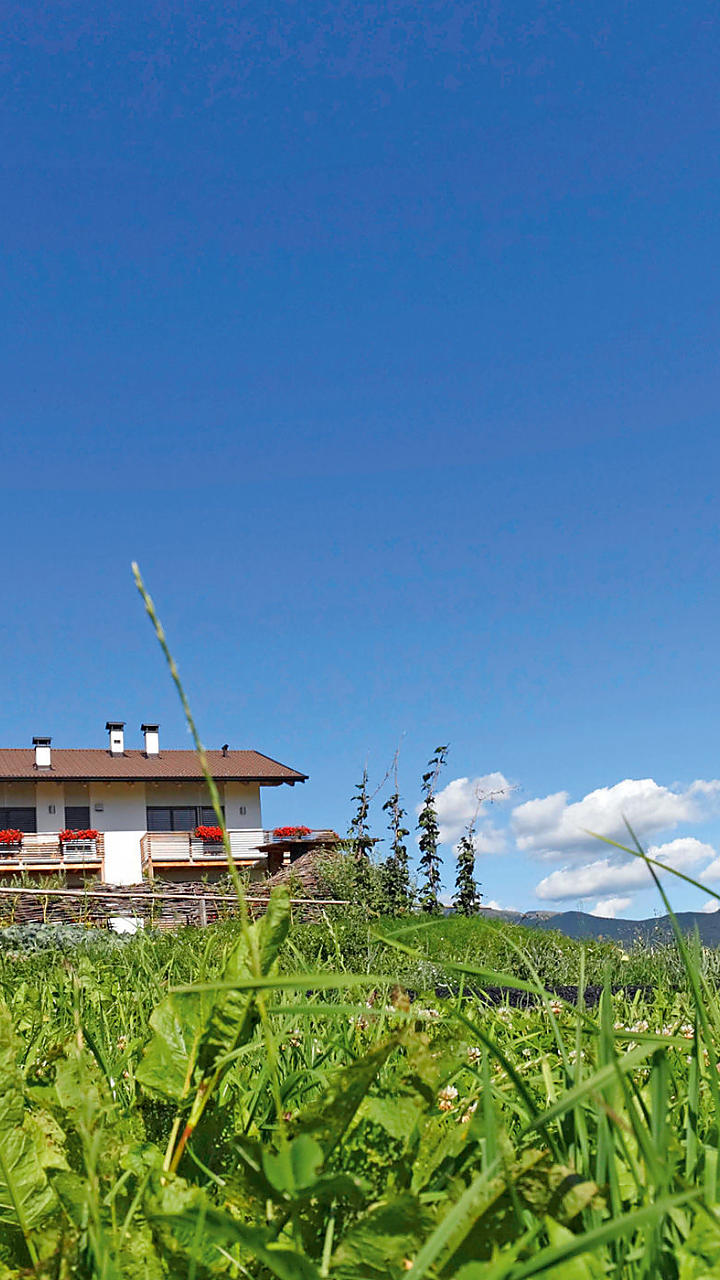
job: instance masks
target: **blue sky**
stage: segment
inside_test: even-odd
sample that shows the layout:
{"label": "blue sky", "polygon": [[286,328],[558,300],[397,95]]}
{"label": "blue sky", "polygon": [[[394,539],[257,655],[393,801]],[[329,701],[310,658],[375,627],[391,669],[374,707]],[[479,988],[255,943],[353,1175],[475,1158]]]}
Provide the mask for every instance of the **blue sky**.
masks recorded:
{"label": "blue sky", "polygon": [[[446,882],[453,881],[452,834],[474,805],[475,780],[501,774],[513,790],[483,816],[478,868],[487,899],[522,908],[574,906],[650,914],[656,901],[619,859],[587,846],[580,827],[589,813],[610,833],[627,811],[645,841],[679,866],[711,877],[720,835],[717,806],[718,463],[718,20],[715,6],[584,4],[414,6],[405,3],[87,5],[8,5],[0,104],[3,144],[0,166],[0,370],[6,576],[1,645],[0,741],[19,746],[44,731],[59,745],[101,744],[106,717],[160,720],[166,745],[186,745],[182,719],[130,580],[129,561],[138,559],[166,624],[207,744],[252,745],[311,774],[304,788],[270,794],[266,820],[345,828],[362,765],[379,781],[400,742],[400,789],[413,812],[424,762],[438,742],[448,742]],[[672,889],[678,906],[700,906],[697,890]]]}

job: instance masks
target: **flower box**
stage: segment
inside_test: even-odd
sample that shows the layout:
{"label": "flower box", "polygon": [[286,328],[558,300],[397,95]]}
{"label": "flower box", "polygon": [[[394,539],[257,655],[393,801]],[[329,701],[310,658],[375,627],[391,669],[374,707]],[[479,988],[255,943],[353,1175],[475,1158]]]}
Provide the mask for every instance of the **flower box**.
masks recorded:
{"label": "flower box", "polygon": [[279,827],[273,830],[273,836],[275,840],[283,841],[292,840],[305,840],[311,833],[311,829],[304,826],[287,826],[285,827]]}
{"label": "flower box", "polygon": [[12,856],[17,854],[21,850],[23,835],[21,831],[14,829],[4,829],[0,831],[0,856]]}
{"label": "flower box", "polygon": [[86,844],[96,840],[99,834],[96,829],[73,830],[69,829],[65,829],[59,833],[59,841],[62,845],[69,844]]}
{"label": "flower box", "polygon": [[200,825],[195,828],[194,834],[196,838],[208,844],[223,844],[223,832],[221,827]]}

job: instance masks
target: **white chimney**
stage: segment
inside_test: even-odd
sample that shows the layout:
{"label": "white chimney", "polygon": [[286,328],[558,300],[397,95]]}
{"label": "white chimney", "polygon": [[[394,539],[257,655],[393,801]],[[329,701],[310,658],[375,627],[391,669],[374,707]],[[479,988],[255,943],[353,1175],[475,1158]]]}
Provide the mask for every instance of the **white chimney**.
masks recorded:
{"label": "white chimney", "polygon": [[47,768],[51,767],[51,737],[33,737],[33,745],[35,749],[35,764],[36,768]]}
{"label": "white chimney", "polygon": [[153,756],[159,754],[159,725],[155,724],[142,724],[141,729],[144,736],[145,756]]}
{"label": "white chimney", "polygon": [[112,755],[122,755],[124,752],[124,722],[107,722],[105,727],[109,734],[109,750]]}

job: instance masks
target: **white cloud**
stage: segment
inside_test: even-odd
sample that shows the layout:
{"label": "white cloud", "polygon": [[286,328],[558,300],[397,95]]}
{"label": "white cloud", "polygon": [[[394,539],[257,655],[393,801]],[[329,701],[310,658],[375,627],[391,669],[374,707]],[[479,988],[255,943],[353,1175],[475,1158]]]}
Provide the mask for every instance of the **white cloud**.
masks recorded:
{"label": "white cloud", "polygon": [[629,906],[632,901],[632,897],[625,897],[617,896],[603,899],[597,902],[595,908],[589,913],[597,917],[614,919],[618,913],[623,911]]}
{"label": "white cloud", "polygon": [[518,908],[503,905],[496,900],[492,899],[491,900],[482,902],[482,907],[498,911],[518,912]]}
{"label": "white cloud", "polygon": [[474,816],[478,813],[478,823],[475,840],[475,851],[482,854],[503,852],[507,842],[506,833],[494,825],[486,814],[490,806],[507,797],[512,790],[512,786],[501,772],[494,772],[489,774],[473,778],[462,777],[452,780],[447,786],[437,793],[436,804],[440,830],[440,842],[444,844],[455,844]]}
{"label": "white cloud", "polygon": [[720,857],[713,860],[702,872],[700,878],[705,881],[711,882],[720,879]]}
{"label": "white cloud", "polygon": [[716,852],[713,846],[694,837],[679,837],[660,845],[651,845],[647,852],[652,859],[668,864],[678,870],[689,873],[701,863],[709,858],[714,859]]}
{"label": "white cloud", "polygon": [[[651,887],[654,882],[642,858],[617,854],[590,861],[580,866],[567,866],[553,872],[540,881],[536,888],[537,896],[544,900],[560,900],[590,897],[600,894],[614,895],[625,890]],[[710,867],[720,862],[713,847],[693,837],[680,837],[661,845],[653,845],[648,850],[648,855],[656,861],[686,872],[704,862],[710,861]]]}
{"label": "white cloud", "polygon": [[699,910],[704,913],[714,913],[720,910],[720,903],[715,899],[709,899]]}
{"label": "white cloud", "polygon": [[568,792],[564,791],[525,802],[513,810],[511,821],[518,848],[550,861],[577,855],[582,856],[599,848],[598,841],[586,832],[593,832],[628,845],[629,837],[624,820],[628,820],[641,841],[675,827],[681,822],[700,822],[720,807],[720,780],[696,780],[684,789],[674,789],[659,785],[652,779],[626,779],[612,786],[600,788],[586,795],[582,800],[570,804]]}

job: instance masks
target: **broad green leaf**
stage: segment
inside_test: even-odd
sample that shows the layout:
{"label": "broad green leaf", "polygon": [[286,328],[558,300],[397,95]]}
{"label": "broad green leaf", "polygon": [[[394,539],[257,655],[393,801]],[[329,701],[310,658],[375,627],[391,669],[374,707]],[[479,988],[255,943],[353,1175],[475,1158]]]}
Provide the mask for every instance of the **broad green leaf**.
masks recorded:
{"label": "broad green leaf", "polygon": [[510,1245],[506,1245],[500,1250],[494,1249],[492,1259],[488,1262],[471,1262],[464,1265],[454,1274],[453,1280],[506,1280],[512,1269],[512,1262],[531,1244],[536,1233],[536,1229],[532,1229]]}
{"label": "broad green leaf", "polygon": [[273,967],[289,931],[291,916],[290,896],[286,889],[279,888],[272,891],[266,912],[259,920],[260,968],[263,974],[269,973]]}
{"label": "broad green leaf", "polygon": [[[289,927],[290,917],[289,897],[285,891],[274,891],[265,916],[249,927],[248,936],[243,935],[229,954],[220,982],[171,992],[157,1006],[149,1019],[154,1035],[146,1048],[136,1073],[139,1083],[166,1098],[181,1102],[190,1095],[198,1067],[205,1077],[213,1070],[219,1057],[229,1054],[250,1038],[257,1018],[256,996],[252,985],[269,977]],[[255,948],[262,974],[255,973],[252,956]]]}
{"label": "broad green leaf", "polygon": [[332,1258],[331,1275],[343,1280],[354,1280],[361,1276],[370,1280],[375,1277],[385,1278],[395,1270],[404,1271],[418,1247],[427,1218],[416,1198],[408,1194],[374,1207],[347,1232]]}
{"label": "broad green leaf", "polygon": [[56,1069],[56,1093],[58,1102],[64,1113],[69,1114],[76,1128],[90,1132],[98,1122],[106,1105],[101,1096],[98,1081],[95,1077],[95,1064],[93,1059],[77,1051],[59,1062]]}
{"label": "broad green leaf", "polygon": [[359,1111],[359,1117],[381,1127],[392,1137],[398,1140],[407,1140],[413,1131],[421,1113],[417,1102],[408,1097],[387,1095],[366,1097]]}
{"label": "broad green leaf", "polygon": [[[0,1012],[0,1222],[21,1228],[32,1258],[34,1250],[30,1237],[31,1230],[47,1220],[58,1208],[57,1199],[48,1181],[40,1154],[43,1138],[26,1124],[22,1077],[16,1063],[16,1049],[9,1012],[4,1007]],[[46,1153],[50,1155],[51,1142]]]}
{"label": "broad green leaf", "polygon": [[387,1040],[361,1058],[337,1072],[331,1077],[328,1088],[321,1098],[298,1117],[294,1124],[295,1129],[303,1133],[311,1133],[316,1136],[326,1158],[340,1141],[353,1120],[360,1106],[379,1072],[399,1042],[400,1035]]}
{"label": "broad green leaf", "polygon": [[452,1256],[458,1249],[475,1224],[499,1199],[511,1183],[527,1172],[530,1168],[546,1159],[546,1152],[537,1150],[524,1151],[519,1161],[501,1173],[499,1159],[472,1182],[438,1224],[420,1251],[408,1273],[409,1277],[424,1276],[441,1256]]}
{"label": "broad green leaf", "polygon": [[28,1133],[32,1136],[39,1161],[44,1169],[67,1169],[66,1144],[66,1135],[56,1118],[47,1110],[40,1111],[28,1110],[25,1117],[25,1123]]}
{"label": "broad green leaf", "polygon": [[[240,940],[229,956],[222,977],[223,987],[218,989],[201,1046],[199,1057],[202,1070],[206,1075],[218,1055],[228,1053],[249,1039],[258,1016],[255,992],[242,989],[242,983],[254,977],[269,977],[273,970],[290,925],[290,899],[286,890],[275,890],[271,897],[266,913],[248,929],[249,936]],[[254,967],[252,953],[257,948],[259,974]]]}
{"label": "broad green leaf", "polygon": [[268,1181],[275,1190],[293,1196],[315,1183],[324,1159],[323,1151],[319,1144],[308,1134],[303,1134],[282,1147],[278,1153],[266,1150],[262,1154],[262,1162],[263,1170]]}
{"label": "broad green leaf", "polygon": [[[605,1280],[606,1270],[602,1263],[593,1257],[592,1253],[586,1253],[571,1258],[552,1267],[549,1271],[545,1273],[549,1280]],[[546,1224],[550,1246],[558,1247],[571,1244],[576,1238],[571,1231],[552,1219],[548,1218]]]}
{"label": "broad green leaf", "polygon": [[212,1006],[212,995],[206,992],[171,993],[157,1005],[150,1017],[150,1025],[154,1033],[135,1072],[136,1080],[145,1087],[164,1097],[180,1102],[189,1092],[201,1042]]}
{"label": "broad green leaf", "polygon": [[78,1174],[70,1170],[56,1172],[52,1179],[52,1185],[66,1214],[75,1227],[79,1230],[85,1230],[88,1222],[88,1205],[89,1187],[87,1181]]}

